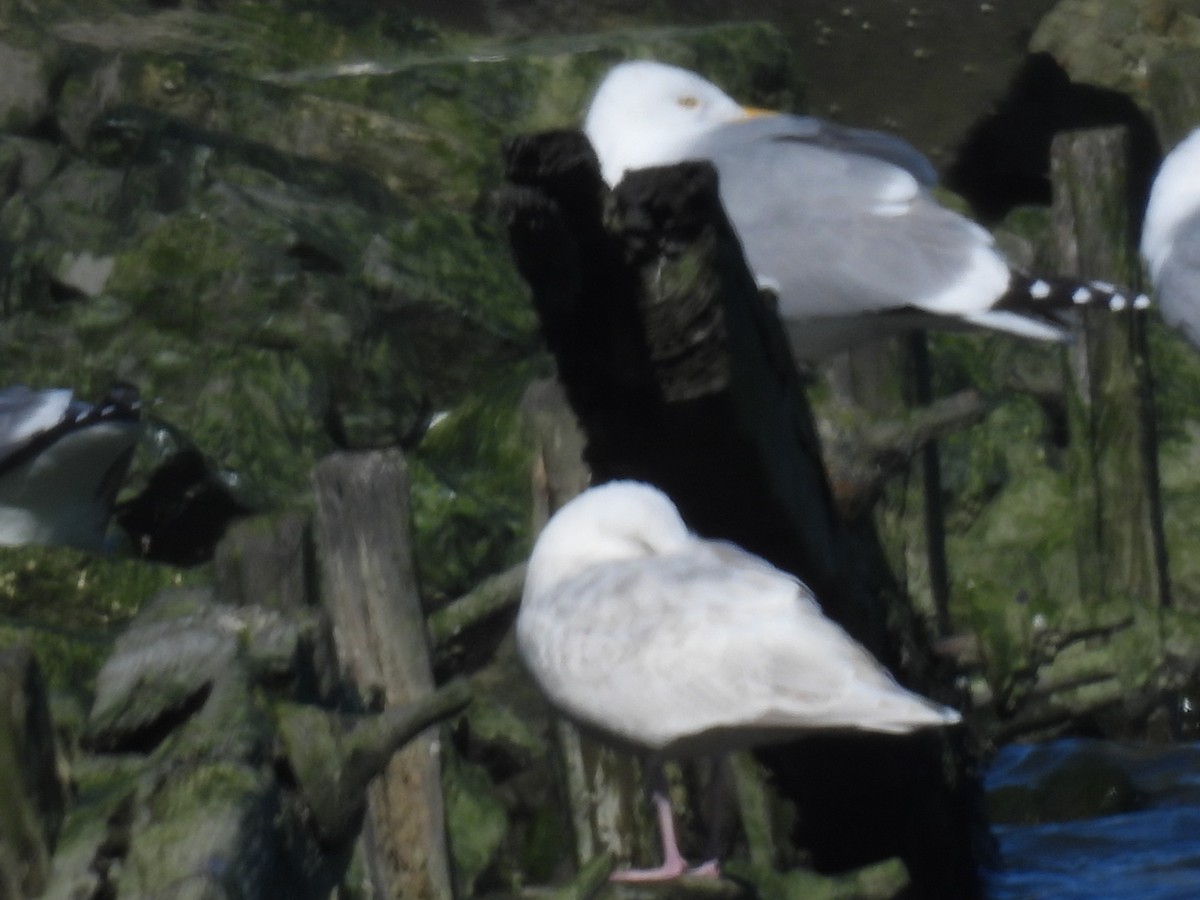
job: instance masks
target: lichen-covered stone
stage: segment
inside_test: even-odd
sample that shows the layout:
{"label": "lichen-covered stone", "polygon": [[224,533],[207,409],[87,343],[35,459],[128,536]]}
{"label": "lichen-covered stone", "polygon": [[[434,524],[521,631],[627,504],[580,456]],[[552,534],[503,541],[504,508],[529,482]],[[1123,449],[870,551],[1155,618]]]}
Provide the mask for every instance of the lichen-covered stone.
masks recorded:
{"label": "lichen-covered stone", "polygon": [[1117,90],[1134,98],[1150,115],[1167,145],[1173,145],[1200,120],[1200,98],[1197,94],[1197,52],[1200,48],[1200,8],[1188,0],[1060,0],[1041,22],[1030,40],[1030,51],[1049,53],[1069,74],[1072,81]]}
{"label": "lichen-covered stone", "polygon": [[1051,53],[1066,67],[1075,81],[1127,89],[1133,86],[1134,67],[1143,51],[1144,34],[1135,4],[1119,0],[1066,0],[1057,5],[1041,22],[1030,43],[1031,51]]}
{"label": "lichen-covered stone", "polygon": [[1171,148],[1195,128],[1200,121],[1200,37],[1186,46],[1174,49],[1160,56],[1149,69],[1147,76],[1148,88],[1148,100],[1162,139],[1164,152]]}

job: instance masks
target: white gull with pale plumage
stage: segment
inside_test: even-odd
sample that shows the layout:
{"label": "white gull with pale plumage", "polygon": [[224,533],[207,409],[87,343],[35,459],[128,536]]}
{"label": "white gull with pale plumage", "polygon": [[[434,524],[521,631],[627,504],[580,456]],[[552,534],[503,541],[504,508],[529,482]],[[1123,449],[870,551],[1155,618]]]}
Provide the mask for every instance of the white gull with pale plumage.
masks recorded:
{"label": "white gull with pale plumage", "polygon": [[[899,733],[959,722],[959,713],[904,689],[872,655],[822,612],[812,592],[799,580],[732,544],[703,539],[690,532],[670,499],[656,488],[639,482],[615,481],[588,490],[561,508],[542,530],[532,551],[516,627],[519,649],[527,667],[553,706],[573,721],[615,743],[650,752],[655,757],[724,752],[820,728]],[[683,871],[665,799],[657,797],[667,863],[650,875],[669,878]]]}

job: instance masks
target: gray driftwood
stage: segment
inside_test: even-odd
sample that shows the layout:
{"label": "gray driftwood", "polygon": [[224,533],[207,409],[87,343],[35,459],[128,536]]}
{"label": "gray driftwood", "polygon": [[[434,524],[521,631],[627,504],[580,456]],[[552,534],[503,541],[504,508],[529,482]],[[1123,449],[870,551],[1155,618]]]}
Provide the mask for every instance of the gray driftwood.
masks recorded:
{"label": "gray driftwood", "polygon": [[[829,472],[837,505],[845,519],[856,520],[869,515],[887,482],[910,468],[915,460],[939,440],[983,420],[989,410],[989,404],[977,391],[967,389],[908,410],[904,418],[887,418],[869,422],[856,421],[851,424],[846,416],[821,420],[821,433],[828,459]],[[937,462],[935,454],[930,466]]]}

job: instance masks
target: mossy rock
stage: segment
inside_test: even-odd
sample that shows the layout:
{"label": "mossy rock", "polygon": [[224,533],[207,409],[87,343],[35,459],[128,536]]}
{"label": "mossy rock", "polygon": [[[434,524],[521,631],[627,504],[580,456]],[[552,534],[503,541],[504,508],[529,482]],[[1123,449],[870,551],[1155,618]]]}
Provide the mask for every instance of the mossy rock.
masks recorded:
{"label": "mossy rock", "polygon": [[1162,140],[1164,153],[1188,134],[1200,120],[1200,46],[1178,49],[1166,54],[1150,67],[1148,78],[1148,100]]}
{"label": "mossy rock", "polygon": [[997,825],[1030,825],[1086,819],[1134,811],[1144,807],[1146,799],[1122,764],[1119,753],[1111,753],[1103,745],[1082,741],[1069,744],[1058,744],[1055,753],[1041,752],[1031,747],[1024,760],[1006,772],[1006,783],[989,791],[987,797],[989,819]]}

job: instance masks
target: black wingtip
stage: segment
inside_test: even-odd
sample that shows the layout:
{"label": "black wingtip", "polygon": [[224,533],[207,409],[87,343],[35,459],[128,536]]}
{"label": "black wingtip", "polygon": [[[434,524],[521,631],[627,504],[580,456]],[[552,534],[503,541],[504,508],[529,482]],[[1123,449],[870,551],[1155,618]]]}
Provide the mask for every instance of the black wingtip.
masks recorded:
{"label": "black wingtip", "polygon": [[1054,325],[1061,325],[1078,310],[1085,308],[1119,312],[1129,309],[1140,311],[1151,306],[1151,300],[1146,294],[1134,291],[1104,280],[1081,280],[1077,278],[1057,276],[1031,276],[1014,271],[1008,290],[992,308],[1012,312]]}

